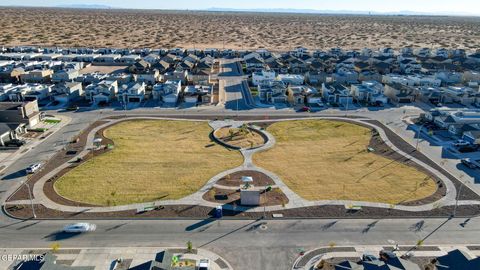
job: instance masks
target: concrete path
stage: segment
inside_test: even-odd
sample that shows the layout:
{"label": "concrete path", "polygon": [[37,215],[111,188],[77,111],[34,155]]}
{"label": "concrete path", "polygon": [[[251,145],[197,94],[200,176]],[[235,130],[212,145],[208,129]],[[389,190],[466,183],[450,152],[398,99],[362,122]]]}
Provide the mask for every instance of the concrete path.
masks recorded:
{"label": "concrete path", "polygon": [[[263,173],[270,177],[275,183],[275,187],[280,188],[290,201],[284,206],[271,206],[265,207],[266,211],[272,211],[310,206],[333,205],[353,205],[367,207],[374,207],[394,209],[415,212],[432,210],[440,206],[455,205],[456,196],[457,192],[452,182],[440,172],[419,160],[402,151],[392,144],[385,133],[383,129],[370,123],[362,121],[367,119],[347,119],[376,129],[381,137],[392,150],[424,167],[444,182],[447,191],[446,196],[435,202],[423,205],[413,206],[393,205],[382,203],[363,202],[343,200],[309,201],[302,198],[290,189],[276,174],[255,165],[252,160],[252,156],[258,152],[267,150],[271,148],[275,145],[275,139],[272,135],[256,126],[251,126],[267,136],[268,140],[263,146],[253,149],[241,149],[240,151],[245,159],[241,166],[223,172],[213,177],[198,191],[188,196],[178,200],[168,200],[118,206],[104,207],[80,207],[60,205],[50,200],[43,192],[43,186],[47,180],[63,169],[69,166],[69,162],[62,165],[50,172],[38,181],[33,187],[34,203],[42,204],[49,208],[69,212],[106,212],[139,209],[150,206],[165,205],[199,205],[209,207],[223,206],[226,209],[251,212],[260,212],[264,211],[264,207],[250,208],[238,206],[225,205],[206,201],[202,198],[205,193],[215,186],[217,181],[226,175],[245,170],[251,170]],[[112,119],[103,125],[94,129],[88,134],[86,148],[69,161],[74,161],[79,157],[83,157],[88,154],[93,145],[94,135],[101,129],[122,121],[138,119],[157,119],[176,120],[171,118],[151,117],[130,117],[132,118]],[[214,130],[224,126],[229,126],[238,127],[245,123],[250,123],[253,121],[236,121],[228,120],[226,121],[212,121],[208,123]],[[463,205],[480,204],[480,201],[459,201],[457,205]],[[343,120],[346,118],[340,117],[313,117],[310,119],[324,119]],[[293,121],[299,119],[284,119],[281,121]],[[204,120],[193,120],[177,119],[187,121],[206,121]],[[12,204],[21,202],[11,202]],[[269,121],[264,119],[262,122]]]}

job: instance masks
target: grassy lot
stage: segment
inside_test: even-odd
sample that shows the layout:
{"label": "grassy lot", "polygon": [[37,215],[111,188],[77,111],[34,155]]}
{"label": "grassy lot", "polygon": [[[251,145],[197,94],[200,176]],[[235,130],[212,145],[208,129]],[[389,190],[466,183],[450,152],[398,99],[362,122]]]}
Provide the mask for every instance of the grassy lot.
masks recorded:
{"label": "grassy lot", "polygon": [[99,205],[118,205],[159,200],[178,199],[193,193],[206,183],[211,177],[223,171],[240,165],[243,160],[241,154],[237,151],[230,151],[210,141],[209,136],[211,129],[206,122],[171,121],[165,120],[138,120],[122,122],[107,129],[104,135],[114,141],[116,147],[111,151],[88,161],[64,175],[54,184],[58,193],[72,200]]}
{"label": "grassy lot", "polygon": [[232,146],[243,148],[251,148],[259,146],[264,144],[265,142],[264,138],[256,132],[252,131],[245,127],[235,128],[223,127],[216,131],[215,134],[217,138],[226,143]]}
{"label": "grassy lot", "polygon": [[396,162],[373,153],[369,153],[366,149],[371,137],[371,133],[369,129],[356,125],[337,121],[317,120],[306,120],[302,121],[290,121],[274,123],[266,129],[276,137],[277,143],[275,147],[265,152],[259,153],[254,156],[254,162],[260,166],[278,174],[289,187],[305,199],[312,200],[321,200],[340,199],[388,203],[392,204],[424,198],[434,193],[436,189],[435,182],[425,174],[412,167]]}

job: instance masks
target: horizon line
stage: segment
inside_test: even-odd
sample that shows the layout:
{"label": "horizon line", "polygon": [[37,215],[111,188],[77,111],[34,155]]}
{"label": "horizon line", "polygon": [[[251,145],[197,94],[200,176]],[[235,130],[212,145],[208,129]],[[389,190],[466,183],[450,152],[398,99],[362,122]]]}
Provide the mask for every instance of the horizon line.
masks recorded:
{"label": "horizon line", "polygon": [[287,14],[328,15],[359,15],[382,16],[438,16],[461,17],[480,17],[480,14],[473,14],[462,12],[434,12],[414,11],[408,10],[400,11],[350,10],[330,10],[308,9],[284,8],[257,8],[253,9],[223,8],[213,7],[198,9],[182,9],[174,8],[170,9],[166,8],[150,8],[118,7],[99,4],[83,4],[61,5],[52,6],[44,5],[40,5],[36,6],[32,5],[4,5],[0,4],[0,8],[40,8],[63,9],[80,9],[87,10],[91,9],[112,10],[130,10],[175,11],[211,12],[228,12],[251,13],[283,13]]}

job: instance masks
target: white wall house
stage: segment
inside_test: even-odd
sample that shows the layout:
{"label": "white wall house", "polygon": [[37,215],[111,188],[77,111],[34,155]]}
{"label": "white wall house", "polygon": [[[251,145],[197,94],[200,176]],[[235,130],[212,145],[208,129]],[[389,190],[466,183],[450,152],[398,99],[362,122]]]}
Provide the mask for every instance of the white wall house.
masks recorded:
{"label": "white wall house", "polygon": [[252,81],[253,85],[257,86],[263,81],[270,81],[275,80],[276,75],[274,71],[271,71],[263,70],[261,71],[252,73]]}
{"label": "white wall house", "polygon": [[172,104],[176,104],[178,101],[179,96],[182,90],[181,81],[179,80],[175,80],[177,81],[171,80],[173,81],[165,81],[167,82],[154,85],[152,92],[153,98],[153,99],[161,101],[165,103]]}

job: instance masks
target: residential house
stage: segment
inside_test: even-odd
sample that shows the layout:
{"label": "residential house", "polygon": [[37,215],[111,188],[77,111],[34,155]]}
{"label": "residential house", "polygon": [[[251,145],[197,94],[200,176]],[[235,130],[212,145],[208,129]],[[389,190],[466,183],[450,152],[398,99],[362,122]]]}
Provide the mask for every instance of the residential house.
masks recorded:
{"label": "residential house", "polygon": [[351,91],[345,86],[337,82],[332,82],[334,83],[323,83],[322,86],[322,95],[326,102],[330,104],[335,104],[347,106],[350,104],[353,104],[353,96],[351,95]]}
{"label": "residential house", "polygon": [[141,59],[140,55],[124,55],[115,61],[128,65],[131,65],[138,61],[142,60]]}
{"label": "residential house", "polygon": [[189,71],[183,70],[174,70],[174,71],[163,74],[163,81],[182,81],[180,82],[185,85],[188,72]]}
{"label": "residential house", "polygon": [[269,104],[281,103],[285,103],[287,100],[286,91],[287,93],[287,87],[285,83],[281,81],[275,80],[271,81],[263,81],[258,87],[259,98],[261,102]]}
{"label": "residential house", "polygon": [[305,78],[306,80],[309,84],[318,85],[327,81],[328,74],[324,71],[309,71],[305,74]]}
{"label": "residential house", "polygon": [[287,64],[289,68],[289,72],[295,74],[301,74],[305,73],[309,69],[307,63],[301,59],[297,58],[291,58],[287,63]]}
{"label": "residential house", "polygon": [[397,83],[387,83],[385,86],[384,94],[388,97],[391,102],[395,104],[408,103],[414,102],[416,97],[415,93],[415,89],[412,87],[403,84]]}
{"label": "residential house", "polygon": [[442,87],[441,89],[443,94],[442,99],[442,103],[458,103],[466,106],[469,105],[478,104],[480,97],[480,93],[472,88],[460,86],[451,86],[447,87]]}
{"label": "residential house", "polygon": [[187,79],[189,83],[194,84],[200,84],[204,85],[209,83],[210,79],[210,75],[212,74],[212,69],[214,61],[214,59],[210,57],[206,57],[202,59],[201,59],[199,63],[187,74]]}
{"label": "residential house", "polygon": [[145,83],[148,85],[153,85],[160,81],[161,80],[161,76],[159,71],[155,69],[151,70],[149,70],[142,73],[138,73],[133,75],[134,81],[137,82],[141,83]]}
{"label": "residential house", "polygon": [[85,98],[91,102],[95,104],[104,103],[108,103],[116,97],[118,93],[118,81],[111,81],[103,80],[103,81],[96,83],[90,85],[85,88]]}
{"label": "residential house", "polygon": [[83,87],[82,83],[78,82],[63,82],[65,83],[60,83],[53,86],[52,88],[52,92],[50,93],[50,97],[54,100],[59,102],[66,103],[72,100],[77,99],[81,96],[83,95]]}
{"label": "residential house", "polygon": [[305,97],[306,95],[304,93],[306,87],[302,86],[288,86],[287,91],[287,99],[288,103],[292,106],[304,105],[305,103]]}
{"label": "residential house", "polygon": [[79,71],[74,69],[70,69],[72,70],[61,70],[53,74],[52,77],[51,81],[54,83],[69,82],[73,82],[79,75]]}
{"label": "residential house", "polygon": [[98,83],[106,79],[108,75],[104,74],[96,73],[85,73],[87,74],[82,74],[78,76],[74,81],[81,82],[85,85],[93,84],[94,83]]}
{"label": "residential house", "polygon": [[470,70],[466,70],[468,71],[464,71],[463,76],[463,80],[461,80],[465,83],[471,82],[475,82],[480,83],[480,72],[478,71]]}
{"label": "residential house", "polygon": [[351,85],[351,93],[356,101],[359,102],[368,104],[373,105],[386,105],[388,102],[388,97],[384,95],[384,85],[376,81],[365,81],[361,84],[357,84]]}
{"label": "residential house", "polygon": [[150,70],[151,68],[151,64],[148,62],[144,60],[140,60],[135,62],[128,68],[129,72],[136,74],[141,73],[143,73]]}
{"label": "residential house", "polygon": [[100,55],[94,59],[94,62],[103,63],[114,63],[118,61],[119,61],[122,56],[123,55],[117,54],[103,54],[105,55]]}
{"label": "residential house", "polygon": [[25,73],[25,70],[24,69],[19,67],[20,68],[7,67],[3,67],[1,68],[0,69],[0,82],[4,83],[8,83],[11,82],[16,83],[20,82],[20,76]]}
{"label": "residential house", "polygon": [[265,62],[263,58],[259,55],[255,53],[252,53],[245,56],[244,59],[246,70],[247,73],[252,73],[256,71],[260,71],[265,68]]}
{"label": "residential house", "polygon": [[22,101],[26,101],[41,100],[47,98],[52,90],[52,85],[37,84],[39,83],[33,83],[29,84],[17,85],[9,94],[9,100],[18,102]]}
{"label": "residential house", "polygon": [[0,102],[0,123],[15,123],[24,124],[24,126],[28,128],[32,128],[40,122],[40,114],[37,101],[35,99],[34,101],[22,102]]}
{"label": "residential house", "polygon": [[162,102],[172,104],[176,104],[181,93],[182,89],[182,85],[180,80],[170,80],[163,83],[162,83],[154,85],[152,92],[153,98],[154,100],[158,100]]}
{"label": "residential house", "polygon": [[254,72],[252,74],[252,83],[254,86],[258,86],[260,84],[264,81],[270,81],[275,80],[276,76],[276,75],[274,71],[265,70],[265,69],[260,71]]}
{"label": "residential house", "polygon": [[381,82],[382,80],[382,75],[375,71],[363,71],[358,74],[358,79],[360,82],[367,81],[376,81]]}
{"label": "residential house", "polygon": [[142,102],[145,98],[145,96],[146,84],[144,83],[132,82],[134,83],[124,84],[119,87],[119,90],[118,97],[120,100],[124,105],[130,103],[138,103]]}
{"label": "residential house", "polygon": [[152,65],[160,61],[160,55],[158,54],[152,54],[154,53],[150,54],[144,57],[143,60],[151,64]]}
{"label": "residential house", "polygon": [[305,77],[303,75],[293,74],[278,74],[277,79],[277,80],[281,81],[287,85],[303,85],[305,81]]}
{"label": "residential house", "polygon": [[341,84],[351,84],[358,83],[358,73],[355,71],[342,68],[340,68],[337,72],[333,74],[333,80],[338,83]]}
{"label": "residential house", "polygon": [[425,86],[423,87],[419,87],[415,90],[417,90],[417,96],[421,101],[425,102],[429,102],[433,104],[443,103],[444,102],[443,97],[443,91],[438,87],[433,87]]}
{"label": "residential house", "polygon": [[441,80],[442,85],[448,85],[457,84],[461,82],[462,82],[463,73],[456,72],[452,71],[440,71],[435,74],[435,78]]}
{"label": "residential house", "polygon": [[20,75],[20,80],[25,83],[49,83],[51,80],[53,74],[53,70],[49,69],[44,69],[42,70],[35,70],[24,73]]}

